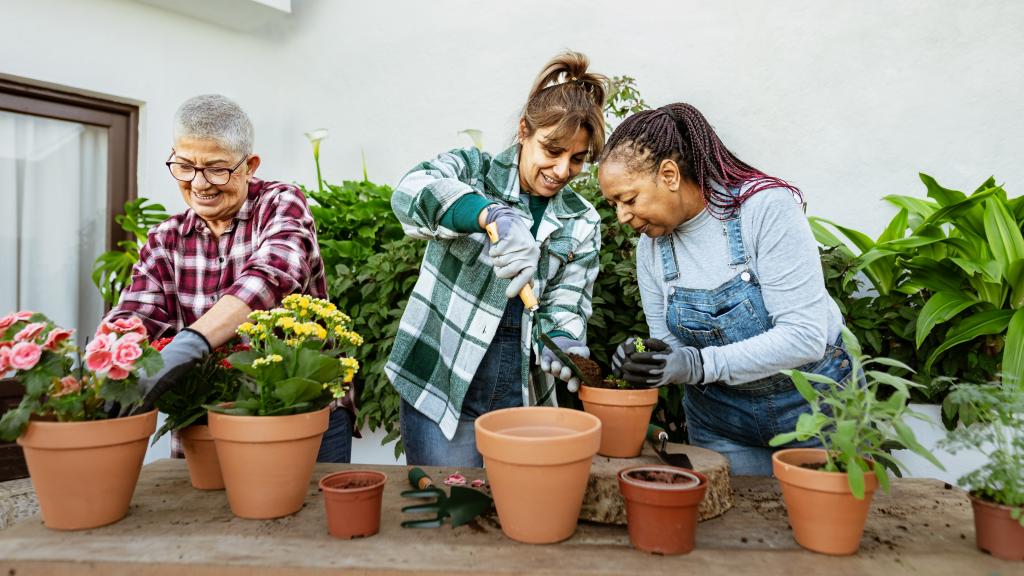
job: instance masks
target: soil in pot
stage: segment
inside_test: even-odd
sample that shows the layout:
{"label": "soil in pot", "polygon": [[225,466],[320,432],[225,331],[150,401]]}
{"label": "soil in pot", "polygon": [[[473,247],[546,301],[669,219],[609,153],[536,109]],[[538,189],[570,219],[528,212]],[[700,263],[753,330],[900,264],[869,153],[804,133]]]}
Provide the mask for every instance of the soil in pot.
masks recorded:
{"label": "soil in pot", "polygon": [[387,479],[385,474],[374,471],[354,470],[335,473],[322,478],[319,483],[324,498],[328,528],[331,535],[337,538],[344,539],[372,536],[379,531],[382,505],[382,496]]}
{"label": "soil in pot", "polygon": [[686,554],[693,550],[699,514],[699,506],[705,495],[708,483],[707,478],[694,471],[663,465],[646,465],[623,469],[619,474],[619,488],[626,502],[627,524],[632,545],[642,551],[665,555]]}

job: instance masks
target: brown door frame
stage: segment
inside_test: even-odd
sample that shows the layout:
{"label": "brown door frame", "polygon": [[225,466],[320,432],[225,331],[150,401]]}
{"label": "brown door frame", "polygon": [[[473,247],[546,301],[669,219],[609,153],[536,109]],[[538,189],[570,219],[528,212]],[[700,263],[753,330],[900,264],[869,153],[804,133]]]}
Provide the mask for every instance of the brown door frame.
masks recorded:
{"label": "brown door frame", "polygon": [[[0,76],[0,109],[23,114],[76,122],[106,128],[108,134],[107,199],[108,226],[106,236],[106,246],[108,250],[116,246],[117,241],[134,239],[121,229],[113,217],[122,213],[125,202],[137,198],[138,106],[20,82]],[[28,476],[21,448],[15,444],[0,444],[0,481]],[[14,380],[0,380],[0,414],[19,403],[24,390]]]}

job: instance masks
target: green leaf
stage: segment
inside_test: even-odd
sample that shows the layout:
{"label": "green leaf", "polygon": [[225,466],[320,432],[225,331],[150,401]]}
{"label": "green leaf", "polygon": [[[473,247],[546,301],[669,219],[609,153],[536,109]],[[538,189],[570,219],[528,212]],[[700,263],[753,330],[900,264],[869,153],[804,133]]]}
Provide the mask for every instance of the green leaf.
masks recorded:
{"label": "green leaf", "polygon": [[956,323],[947,333],[944,340],[929,356],[925,364],[924,372],[929,372],[934,361],[945,351],[960,344],[970,341],[979,336],[1002,333],[1007,327],[1013,314],[1013,310],[990,310],[974,314]]}
{"label": "green leaf", "polygon": [[921,180],[926,186],[928,196],[936,200],[941,207],[946,207],[955,204],[964,200],[966,196],[963,192],[947,189],[938,184],[936,180],[930,176],[920,172],[919,176]]}
{"label": "green leaf", "polygon": [[925,458],[936,467],[944,471],[945,467],[935,456],[918,442],[912,430],[901,420],[896,419],[892,423],[900,440],[906,448],[919,455]]}
{"label": "green leaf", "polygon": [[883,198],[893,204],[908,211],[908,213],[919,217],[925,219],[936,211],[939,207],[935,203],[919,198],[907,196],[895,195],[888,195]]}
{"label": "green leaf", "polygon": [[857,500],[863,500],[865,493],[865,484],[864,473],[857,461],[856,456],[848,455],[844,460],[846,469],[848,484],[852,494]]}
{"label": "green leaf", "polygon": [[873,471],[877,479],[882,490],[887,493],[890,491],[890,482],[884,465],[880,462],[876,460],[872,465]]}
{"label": "green leaf", "polygon": [[1020,389],[1024,391],[1024,307],[1015,311],[1008,325],[1006,340],[1004,347],[1002,363],[1003,377],[1008,381],[1016,384]]}
{"label": "green leaf", "polygon": [[948,321],[967,308],[979,303],[976,299],[968,297],[958,292],[943,291],[935,294],[929,299],[921,310],[916,322],[915,343],[919,349],[922,344],[935,325]]}
{"label": "green leaf", "polygon": [[811,386],[803,372],[793,370],[787,372],[801,396],[810,404],[814,404],[815,401],[818,395],[816,390]]}
{"label": "green leaf", "polygon": [[[291,406],[299,402],[307,401],[318,396],[323,384],[307,378],[297,377],[293,377],[285,380],[273,383],[274,388],[273,395],[284,403],[285,406]],[[310,396],[310,390],[316,393]]]}
{"label": "green leaf", "polygon": [[148,376],[154,376],[164,367],[164,361],[160,352],[153,348],[146,348],[141,357],[136,362],[135,367]]}
{"label": "green leaf", "polygon": [[1000,262],[1005,270],[1011,263],[1024,258],[1024,237],[1019,226],[1007,210],[1005,203],[996,198],[990,198],[985,202],[984,222],[985,231],[989,246],[996,260]]}
{"label": "green leaf", "polygon": [[901,239],[905,236],[908,225],[908,211],[905,209],[900,209],[883,232],[878,238],[877,243],[883,243],[895,240]]}

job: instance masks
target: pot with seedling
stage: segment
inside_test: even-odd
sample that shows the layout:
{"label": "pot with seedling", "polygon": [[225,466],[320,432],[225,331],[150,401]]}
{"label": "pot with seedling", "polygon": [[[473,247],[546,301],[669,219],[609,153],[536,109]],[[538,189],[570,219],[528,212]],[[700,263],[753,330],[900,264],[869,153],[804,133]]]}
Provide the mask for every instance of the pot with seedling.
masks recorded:
{"label": "pot with seedling", "polygon": [[943,407],[947,417],[958,416],[963,425],[949,433],[940,445],[954,453],[966,449],[987,448],[989,458],[986,464],[960,478],[958,483],[968,487],[974,512],[977,547],[999,558],[1019,561],[1024,560],[1024,389],[1011,379],[1005,377],[1002,382],[983,385],[971,384],[957,384],[946,398]]}
{"label": "pot with seedling", "polygon": [[[890,486],[887,470],[898,471],[902,465],[886,451],[887,445],[898,444],[928,459],[937,466],[943,467],[929,451],[919,444],[902,417],[927,418],[907,408],[910,390],[918,384],[891,374],[880,367],[912,370],[900,362],[884,357],[873,358],[863,353],[855,336],[843,326],[843,339],[850,358],[853,378],[845,383],[838,383],[825,376],[793,370],[784,371],[811,406],[811,411],[800,416],[794,431],[778,435],[769,442],[773,446],[782,446],[793,441],[819,440],[823,448],[798,448],[778,450],[773,456],[773,470],[781,485],[784,500],[796,541],[808,550],[835,555],[850,555],[858,550],[873,493],[879,487],[888,492]],[[894,392],[886,399],[878,397],[881,385],[889,386]]]}

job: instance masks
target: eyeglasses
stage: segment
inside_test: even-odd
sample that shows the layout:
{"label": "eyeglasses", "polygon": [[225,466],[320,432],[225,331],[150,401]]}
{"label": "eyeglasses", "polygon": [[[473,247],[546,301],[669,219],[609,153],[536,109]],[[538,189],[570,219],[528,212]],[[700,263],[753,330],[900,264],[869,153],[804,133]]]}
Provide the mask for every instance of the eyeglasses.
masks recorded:
{"label": "eyeglasses", "polygon": [[248,157],[248,155],[244,155],[240,161],[232,168],[216,167],[198,167],[188,163],[170,161],[177,154],[172,148],[172,153],[167,162],[165,162],[172,176],[176,179],[183,182],[192,182],[198,172],[202,172],[204,177],[208,183],[215,186],[224,185],[230,180],[231,176]]}

